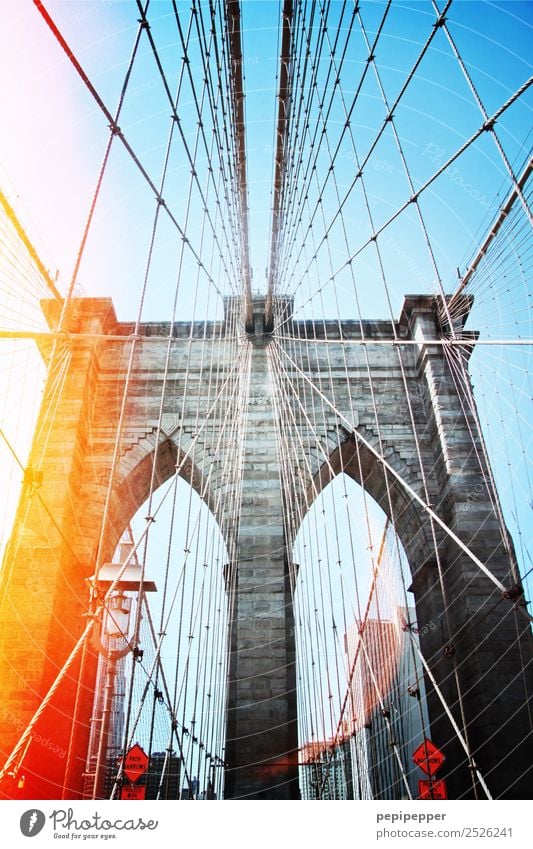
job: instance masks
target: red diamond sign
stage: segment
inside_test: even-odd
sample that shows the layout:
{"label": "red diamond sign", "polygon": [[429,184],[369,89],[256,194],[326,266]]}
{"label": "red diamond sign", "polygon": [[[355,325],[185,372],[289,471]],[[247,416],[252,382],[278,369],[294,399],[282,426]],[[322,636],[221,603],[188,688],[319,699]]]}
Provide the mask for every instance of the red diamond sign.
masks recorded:
{"label": "red diamond sign", "polygon": [[442,800],[448,798],[447,793],[446,782],[442,780],[431,781],[429,780],[419,780],[419,800]]}
{"label": "red diamond sign", "polygon": [[413,760],[428,776],[433,776],[442,765],[446,757],[427,737],[422,744],[417,748],[413,754]]}
{"label": "red diamond sign", "polygon": [[127,752],[124,764],[124,773],[128,780],[133,783],[145,773],[148,767],[149,758],[142,748],[137,743]]}

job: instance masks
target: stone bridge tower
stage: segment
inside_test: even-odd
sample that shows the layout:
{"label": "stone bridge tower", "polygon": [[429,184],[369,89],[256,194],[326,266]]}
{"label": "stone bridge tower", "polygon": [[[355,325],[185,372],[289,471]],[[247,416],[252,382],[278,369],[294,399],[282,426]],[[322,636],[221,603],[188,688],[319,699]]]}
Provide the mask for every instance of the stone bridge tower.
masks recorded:
{"label": "stone bridge tower", "polygon": [[[459,728],[466,727],[470,750],[494,797],[528,798],[527,770],[532,761],[530,744],[522,743],[532,688],[521,667],[531,656],[531,630],[513,593],[512,558],[484,483],[485,468],[471,415],[452,378],[440,344],[432,297],[407,297],[395,329],[397,338],[415,343],[400,347],[424,469],[432,470],[427,482],[431,508],[455,535],[436,525],[440,577],[430,519],[418,500],[424,495],[415,439],[404,413],[406,394],[396,346],[381,344],[394,338],[390,322],[292,323],[291,334],[298,342],[276,342],[262,327],[263,300],[254,301],[255,331],[242,339],[250,369],[236,389],[247,423],[238,521],[229,521],[221,496],[233,484],[212,473],[208,487],[202,486],[203,471],[211,461],[208,444],[195,430],[195,410],[207,415],[201,376],[201,351],[218,344],[218,381],[230,380],[233,362],[224,345],[224,322],[214,322],[196,342],[191,324],[179,323],[173,329],[168,388],[160,430],[157,426],[164,355],[169,340],[169,324],[141,324],[135,350],[129,396],[101,551],[101,561],[110,560],[122,532],[148,495],[153,468],[158,486],[178,471],[201,495],[214,512],[234,558],[229,567],[231,633],[225,781],[227,798],[298,798],[296,681],[290,581],[292,537],[297,530],[295,516],[309,508],[315,495],[340,470],[351,476],[372,495],[394,522],[410,562],[418,623],[436,623],[421,640],[428,673],[436,682]],[[0,722],[1,758],[9,754],[83,630],[87,605],[87,578],[93,574],[133,327],[117,320],[111,300],[90,298],[71,301],[64,341],[55,348],[14,529],[3,563],[0,621],[0,678],[3,700]],[[89,649],[81,671],[75,663],[36,729],[24,759],[25,787],[5,778],[0,787],[3,796],[31,798],[78,798],[82,791],[96,659]],[[272,344],[285,345],[289,363],[322,386],[332,405],[316,450],[305,431],[300,436],[309,449],[299,468],[299,505],[284,503],[282,481],[286,471],[276,451],[276,392],[268,360]],[[444,772],[452,799],[472,794],[471,768],[439,698],[428,685],[431,734],[448,756]],[[508,591],[506,599],[455,539],[463,542]],[[65,372],[60,397],[53,393],[59,367]],[[55,327],[54,303],[43,304],[51,326]],[[183,414],[176,418],[174,399],[185,395]],[[445,632],[443,590],[453,634]],[[376,433],[373,403],[380,409],[381,433]],[[217,448],[221,455],[233,448],[223,441]],[[373,375],[373,398],[367,380],[368,367]],[[398,476],[386,473],[380,456]],[[50,359],[50,344],[43,344],[43,355]],[[328,346],[315,342],[327,332]],[[298,400],[307,405],[310,392]]]}

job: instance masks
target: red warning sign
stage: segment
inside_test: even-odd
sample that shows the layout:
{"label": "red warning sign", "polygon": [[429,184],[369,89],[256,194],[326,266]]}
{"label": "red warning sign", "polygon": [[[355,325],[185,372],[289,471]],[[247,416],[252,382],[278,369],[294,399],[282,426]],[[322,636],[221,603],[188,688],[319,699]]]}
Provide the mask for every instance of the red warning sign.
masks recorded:
{"label": "red warning sign", "polygon": [[419,781],[419,800],[443,800],[448,798],[447,793],[446,782],[443,780],[438,780],[432,781],[424,779]]}
{"label": "red warning sign", "polygon": [[148,767],[149,759],[147,755],[141,747],[136,743],[128,752],[125,759],[123,772],[130,782],[134,783],[145,773]]}
{"label": "red warning sign", "polygon": [[417,748],[413,754],[413,760],[428,776],[433,776],[443,764],[446,757],[427,737],[422,744]]}
{"label": "red warning sign", "polygon": [[129,784],[127,785],[123,785],[121,789],[121,800],[144,800],[146,796],[146,785],[137,785]]}

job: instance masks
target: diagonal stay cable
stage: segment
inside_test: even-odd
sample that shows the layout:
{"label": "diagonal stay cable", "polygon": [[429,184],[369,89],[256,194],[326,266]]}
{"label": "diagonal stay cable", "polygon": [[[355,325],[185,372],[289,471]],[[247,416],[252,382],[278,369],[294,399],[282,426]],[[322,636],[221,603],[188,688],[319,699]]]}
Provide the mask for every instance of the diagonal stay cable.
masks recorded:
{"label": "diagonal stay cable", "polygon": [[191,252],[199,267],[206,275],[209,282],[219,291],[216,281],[209,273],[204,263],[185,233],[141,161],[128,141],[86,73],[51,16],[46,9],[42,0],[32,0],[53,34],[91,94],[108,122],[113,135],[118,136],[135,165],[154,194],[157,201],[163,208],[182,239]]}
{"label": "diagonal stay cable", "polygon": [[[430,47],[444,19],[445,14],[454,0],[448,0],[440,17],[435,21],[427,38],[401,88],[374,138],[372,143],[347,191],[344,199],[323,238],[316,249],[319,250],[331,227],[337,218],[345,203],[359,179],[378,143],[393,117],[396,110],[417,72],[423,59]],[[320,193],[312,215],[310,219],[307,232],[311,229],[315,217],[317,213],[342,145],[343,138],[350,126],[353,111],[363,79],[375,57],[373,47],[372,52],[367,59],[359,85],[351,106],[341,134],[331,160],[331,165],[320,188]],[[303,244],[294,262],[297,264],[303,249]],[[384,15],[381,26],[383,26],[385,19]],[[326,120],[329,114],[329,110],[326,114]],[[377,44],[377,35],[374,43]]]}
{"label": "diagonal stay cable", "polygon": [[[222,258],[222,248],[218,238],[217,231],[208,208],[206,195],[201,185],[196,168],[196,151],[192,153],[187,140],[178,111],[176,99],[172,94],[157,46],[147,17],[142,8],[142,3],[137,0],[137,6],[161,79],[168,102],[172,111],[172,117],[176,123],[190,169],[191,174],[196,186],[204,212],[208,219],[219,254]],[[198,122],[198,130],[203,140],[206,157],[210,158],[210,152],[201,118],[201,112],[193,78],[190,71],[190,60],[187,53],[187,45],[183,37],[183,32],[180,25],[179,29],[180,37],[185,56],[184,64],[187,68],[193,95]],[[208,170],[209,177],[214,187],[217,203],[221,203],[212,168]],[[226,244],[229,248],[229,240],[224,221],[222,221],[222,229]],[[228,269],[222,259],[225,273],[230,281],[231,277]]]}
{"label": "diagonal stay cable", "polygon": [[[334,281],[339,273],[348,266],[398,218],[412,203],[416,203],[421,195],[485,132],[489,131],[491,127],[507,110],[513,104],[533,85],[533,76],[527,79],[499,108],[488,121],[484,122],[449,158],[431,177],[427,180],[381,225],[375,231],[372,235],[355,250],[313,294],[308,300],[312,299],[330,283]],[[317,248],[317,252],[326,240],[336,220],[341,213],[343,205],[347,198],[347,194],[335,214]],[[303,276],[294,289],[293,294],[297,291],[302,282]],[[287,323],[289,319],[287,317],[282,323]]]}
{"label": "diagonal stay cable", "polygon": [[[296,219],[301,220],[301,211],[308,196],[312,177],[316,172],[321,150],[326,134],[319,131],[319,125],[317,121],[310,145],[310,151],[303,176],[300,181],[302,186],[296,204],[292,206],[288,227],[294,234],[283,256],[278,259],[278,268],[288,268],[296,242]],[[312,228],[313,221],[325,192],[336,161],[341,151],[344,138],[350,128],[352,115],[361,94],[370,66],[370,61],[367,61],[360,77],[333,153],[330,158],[330,167],[319,189],[319,195],[308,225],[307,234]],[[331,114],[337,89],[340,84],[341,72],[346,56],[357,8],[355,6],[342,53],[337,66],[334,83],[327,107],[324,111],[325,96],[322,100],[321,111],[327,124]],[[370,56],[374,57],[376,48],[384,29],[391,5],[391,0],[388,0],[375,34]],[[387,125],[385,120],[367,156],[368,160]],[[305,238],[294,262],[294,266],[297,265],[305,244]],[[348,191],[350,195],[357,179],[357,175]],[[399,96],[403,96],[404,88]],[[430,45],[429,39],[426,48]],[[414,74],[415,68],[410,72]],[[429,38],[433,38],[433,32]]]}
{"label": "diagonal stay cable", "polygon": [[[374,447],[368,440],[363,437],[346,417],[327,397],[305,373],[274,338],[274,342],[291,364],[302,376],[305,381],[320,395],[322,399],[349,428],[355,439],[361,442],[373,455],[384,468],[394,477],[409,494],[465,553],[480,569],[503,593],[507,593],[507,589],[501,582],[471,550],[418,494]],[[532,622],[533,617],[524,612],[525,616]]]}

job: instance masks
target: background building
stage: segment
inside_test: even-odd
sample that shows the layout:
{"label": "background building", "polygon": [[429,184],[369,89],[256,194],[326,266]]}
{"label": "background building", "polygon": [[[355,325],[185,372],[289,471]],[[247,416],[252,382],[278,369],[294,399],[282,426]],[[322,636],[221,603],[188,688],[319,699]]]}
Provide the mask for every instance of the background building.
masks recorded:
{"label": "background building", "polygon": [[318,741],[305,744],[300,751],[300,790],[302,799],[309,800],[317,799],[328,800],[354,799],[351,742],[349,737],[343,737],[335,742],[334,738],[327,741]]}
{"label": "background building", "polygon": [[148,770],[146,774],[146,799],[154,800],[157,799],[179,799],[180,775],[180,761],[175,752],[167,752],[160,752],[152,753]]}
{"label": "background building", "polygon": [[416,635],[415,616],[414,610],[397,607],[393,620],[367,619],[363,629],[355,622],[344,637],[349,668],[352,672],[349,702],[349,719],[352,729],[350,748],[353,773],[354,799],[399,799],[418,796],[418,780],[423,776],[412,760],[412,754],[429,733],[423,676],[409,636],[409,629]]}

